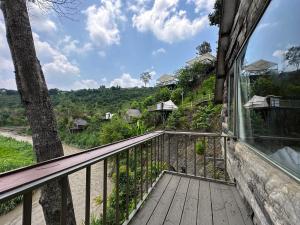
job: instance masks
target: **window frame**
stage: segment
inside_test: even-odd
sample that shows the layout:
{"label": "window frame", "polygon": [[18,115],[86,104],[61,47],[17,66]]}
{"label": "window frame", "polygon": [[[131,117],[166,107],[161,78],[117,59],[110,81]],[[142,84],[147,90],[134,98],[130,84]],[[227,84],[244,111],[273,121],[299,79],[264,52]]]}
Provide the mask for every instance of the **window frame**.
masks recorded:
{"label": "window frame", "polygon": [[[272,1],[271,0],[266,3],[262,12],[257,20],[251,29],[244,42],[238,52],[235,58],[232,66],[228,74],[229,78],[233,71],[234,75],[234,101],[235,103],[233,109],[234,110],[233,114],[233,118],[234,122],[233,125],[233,131],[228,130],[228,135],[236,137],[236,140],[242,144],[250,150],[256,154],[262,159],[276,168],[280,171],[292,178],[298,183],[300,183],[300,177],[298,177],[275,161],[274,161],[269,158],[262,152],[250,144],[246,142],[240,138],[240,119],[238,115],[239,99],[238,93],[239,89],[240,79],[239,79],[241,68],[240,69],[242,55],[246,52],[248,44],[250,39],[257,27],[269,6]],[[227,90],[227,98],[229,101],[229,93]]]}

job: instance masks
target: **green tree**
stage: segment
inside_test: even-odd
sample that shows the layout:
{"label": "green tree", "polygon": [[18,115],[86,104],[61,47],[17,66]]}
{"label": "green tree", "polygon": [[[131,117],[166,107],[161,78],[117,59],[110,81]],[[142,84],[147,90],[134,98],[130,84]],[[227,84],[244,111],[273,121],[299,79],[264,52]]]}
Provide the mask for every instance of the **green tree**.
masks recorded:
{"label": "green tree", "polygon": [[294,46],[290,48],[289,48],[285,56],[285,58],[288,62],[291,65],[295,66],[297,71],[299,69],[300,61],[300,46]]}
{"label": "green tree", "polygon": [[162,101],[166,101],[170,99],[171,95],[171,94],[170,90],[166,87],[163,88],[162,88],[155,94],[155,98],[156,102]]}
{"label": "green tree", "polygon": [[203,54],[212,52],[212,50],[209,42],[205,41],[203,43],[196,47],[197,53],[199,55],[203,55]]}
{"label": "green tree", "polygon": [[219,26],[221,22],[221,18],[222,14],[221,15],[222,4],[221,0],[216,0],[214,6],[214,11],[208,15],[208,16],[210,23],[211,26]]}
{"label": "green tree", "polygon": [[140,75],[140,79],[144,82],[146,88],[147,83],[149,83],[152,78],[152,77],[151,73],[147,71],[148,72],[144,72]]}

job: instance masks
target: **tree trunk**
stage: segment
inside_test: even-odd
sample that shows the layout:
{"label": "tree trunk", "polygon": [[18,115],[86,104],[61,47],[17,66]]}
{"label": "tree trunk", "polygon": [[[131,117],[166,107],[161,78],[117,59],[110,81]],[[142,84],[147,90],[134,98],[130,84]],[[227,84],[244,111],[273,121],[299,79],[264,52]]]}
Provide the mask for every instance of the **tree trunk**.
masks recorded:
{"label": "tree trunk", "polygon": [[[24,105],[26,113],[32,132],[33,145],[36,155],[37,161],[41,162],[58,157],[63,156],[63,148],[58,135],[56,121],[53,109],[43,73],[39,60],[37,58],[26,4],[26,0],[0,0],[0,6],[4,16],[8,44],[10,49],[14,65],[17,87],[21,97],[22,104]],[[41,187],[41,194],[40,203],[42,206],[45,219],[47,225],[60,225],[61,203],[61,194],[62,180],[57,180]],[[67,215],[62,215],[67,218],[67,224],[72,225],[76,224],[69,182],[67,182],[67,204],[68,208]]]}

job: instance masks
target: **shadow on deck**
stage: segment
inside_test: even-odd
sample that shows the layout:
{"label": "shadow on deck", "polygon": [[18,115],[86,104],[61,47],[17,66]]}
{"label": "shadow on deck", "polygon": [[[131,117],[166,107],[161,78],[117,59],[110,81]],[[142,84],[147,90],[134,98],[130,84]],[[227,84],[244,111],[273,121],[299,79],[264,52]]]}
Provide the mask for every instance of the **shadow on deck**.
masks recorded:
{"label": "shadow on deck", "polygon": [[133,217],[129,224],[132,225],[159,225],[163,224],[174,225],[178,224],[185,225],[253,225],[250,215],[247,214],[246,209],[239,195],[235,186],[216,182],[203,180],[199,178],[193,178],[169,173],[165,172],[152,190],[139,210]]}

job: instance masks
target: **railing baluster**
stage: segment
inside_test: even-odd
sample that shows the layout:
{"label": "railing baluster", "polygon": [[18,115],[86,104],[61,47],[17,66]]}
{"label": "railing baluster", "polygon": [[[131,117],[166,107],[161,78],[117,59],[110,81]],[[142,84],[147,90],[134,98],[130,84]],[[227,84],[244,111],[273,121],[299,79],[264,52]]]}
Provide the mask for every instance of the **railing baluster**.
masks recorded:
{"label": "railing baluster", "polygon": [[153,139],[151,139],[150,154],[150,176],[151,188],[153,183],[152,175],[152,171],[153,167],[152,169],[153,163]]}
{"label": "railing baluster", "polygon": [[215,141],[215,137],[213,137],[213,170],[214,180],[216,177],[216,148]]}
{"label": "railing baluster", "polygon": [[25,225],[31,225],[32,209],[32,191],[30,191],[24,194],[23,195],[23,211],[22,224]]}
{"label": "railing baluster", "polygon": [[161,172],[164,168],[164,134],[162,134],[161,137]]}
{"label": "railing baluster", "polygon": [[103,166],[104,167],[103,170],[103,225],[106,225],[107,219],[107,159],[104,159]]}
{"label": "railing baluster", "polygon": [[85,225],[89,225],[90,223],[90,190],[91,174],[91,166],[87,166],[86,169],[86,191],[85,196],[86,194],[85,209]]}
{"label": "railing baluster", "polygon": [[149,177],[148,170],[149,169],[148,166],[148,161],[149,147],[149,142],[147,142],[146,145],[146,193],[148,193],[148,181]]}
{"label": "railing baluster", "polygon": [[197,150],[196,147],[197,138],[195,138],[194,141],[194,176],[198,175],[197,174],[197,167],[196,162],[197,164],[197,159],[196,156],[197,158],[196,151]]}
{"label": "railing baluster", "polygon": [[130,218],[129,217],[129,186],[130,182],[129,173],[129,148],[126,152],[126,219]]}
{"label": "railing baluster", "polygon": [[185,136],[184,141],[185,139],[185,172],[187,175],[187,154],[188,146],[187,141],[188,143],[188,138],[187,137],[189,136]]}
{"label": "railing baluster", "polygon": [[134,203],[136,209],[137,207],[137,154],[136,147],[134,147],[134,193],[135,191],[134,196]]}
{"label": "railing baluster", "polygon": [[170,144],[171,146],[170,139],[170,135],[168,135],[168,167],[170,171],[171,167],[171,158],[170,153],[171,155],[170,150]]}
{"label": "railing baluster", "polygon": [[224,138],[224,165],[225,163],[224,167],[225,181],[229,180],[228,179],[227,174],[227,141],[226,143],[227,140],[225,136]]}
{"label": "railing baluster", "polygon": [[178,173],[178,165],[179,167],[178,163],[178,159],[179,149],[179,145],[178,138],[176,138],[176,170]]}
{"label": "railing baluster", "polygon": [[203,152],[204,160],[204,177],[206,177],[206,137],[203,137],[203,139],[204,145],[203,143],[204,148]]}
{"label": "railing baluster", "polygon": [[120,221],[119,203],[119,153],[117,153],[116,156],[116,213],[115,217],[116,225],[119,225]]}
{"label": "railing baluster", "polygon": [[140,195],[141,193],[140,198],[142,201],[143,197],[143,153],[142,155],[143,151],[142,144],[140,146],[140,157],[141,173],[140,188]]}
{"label": "railing baluster", "polygon": [[61,207],[60,224],[62,225],[66,225],[67,221],[67,190],[68,182],[67,177],[63,177],[62,179],[61,177]]}
{"label": "railing baluster", "polygon": [[160,173],[160,159],[161,161],[160,156],[160,135],[157,139],[157,149],[158,153],[157,151],[158,166],[158,173]]}

